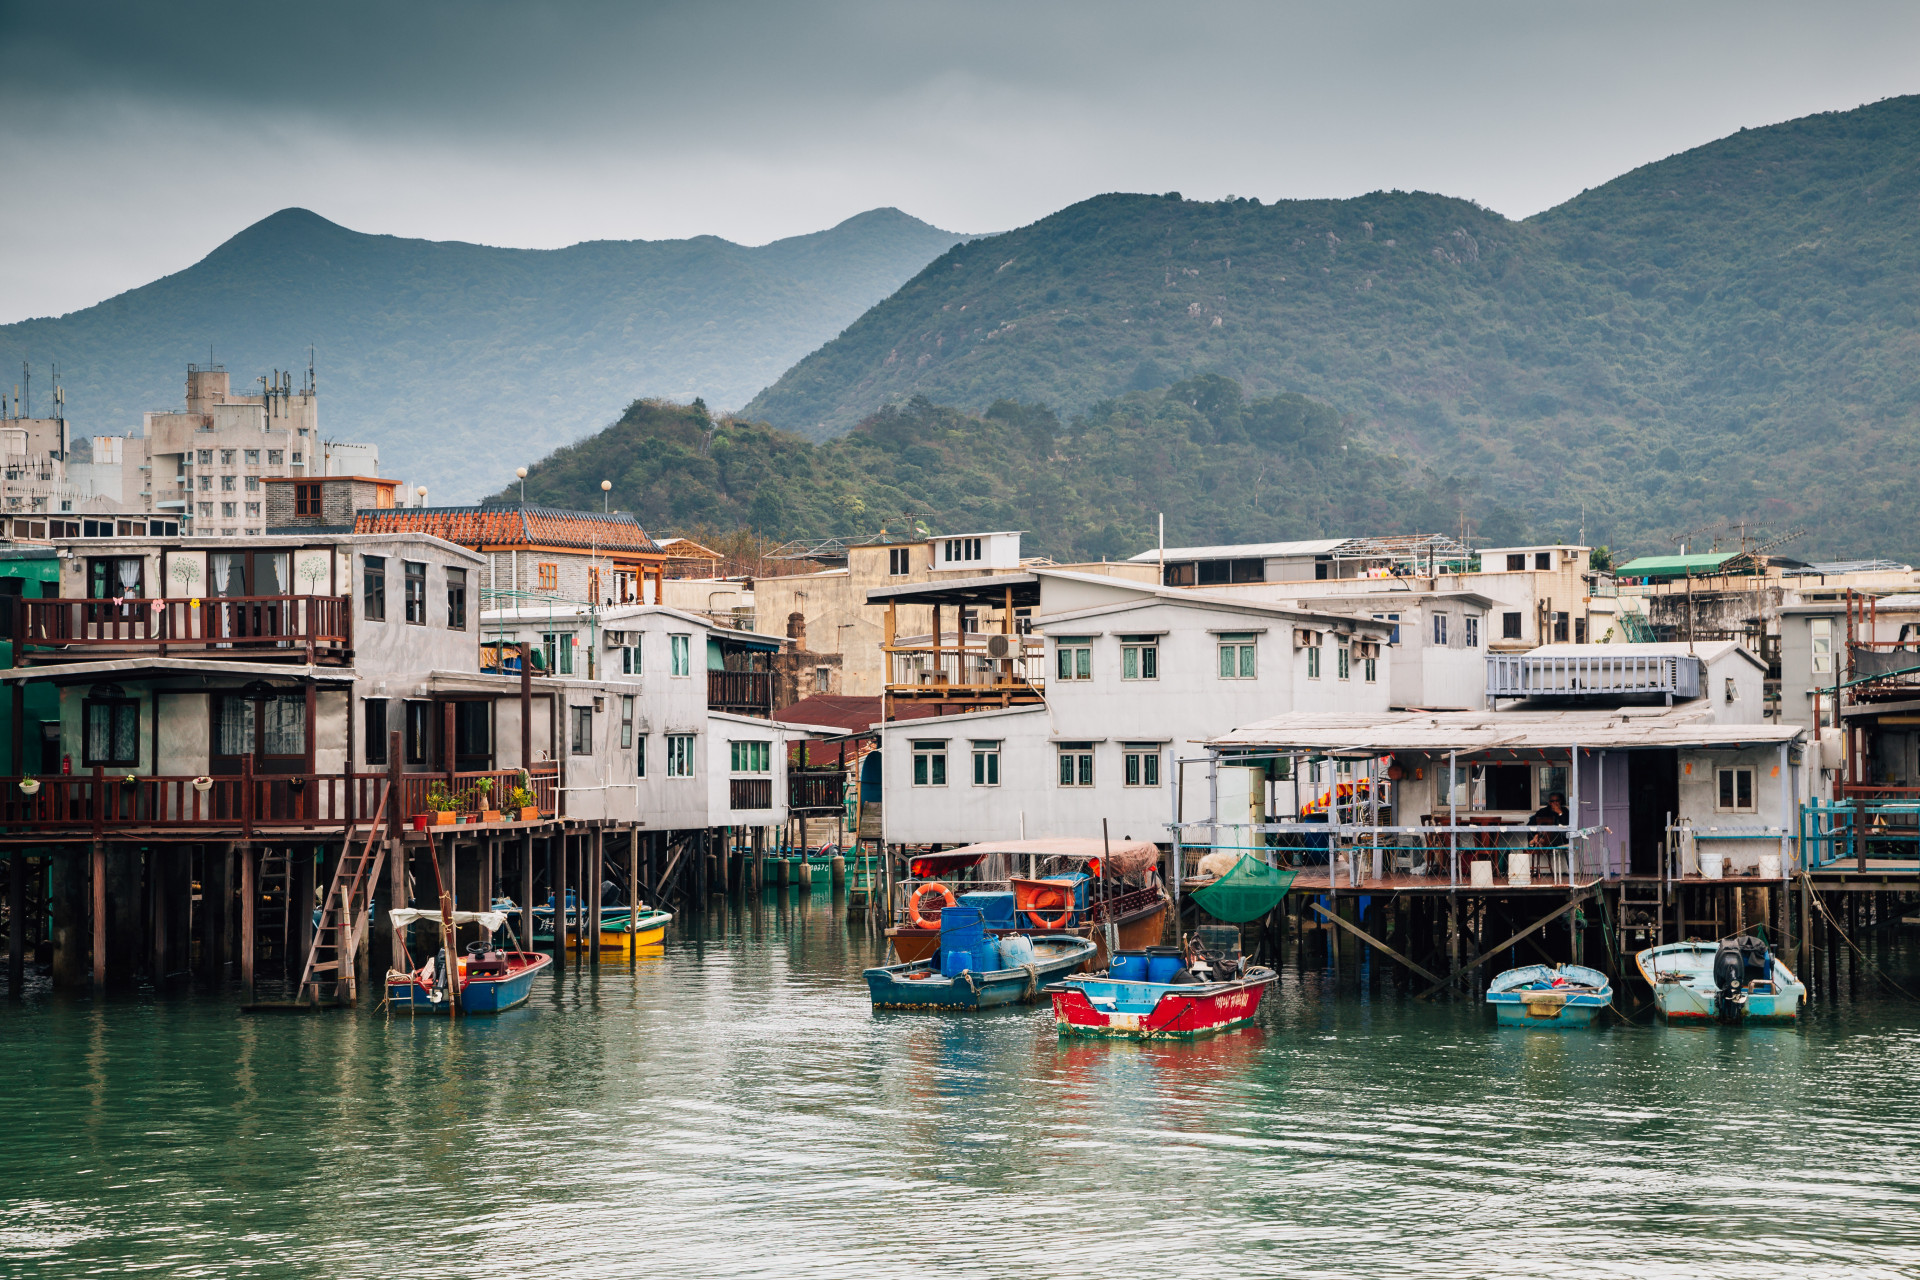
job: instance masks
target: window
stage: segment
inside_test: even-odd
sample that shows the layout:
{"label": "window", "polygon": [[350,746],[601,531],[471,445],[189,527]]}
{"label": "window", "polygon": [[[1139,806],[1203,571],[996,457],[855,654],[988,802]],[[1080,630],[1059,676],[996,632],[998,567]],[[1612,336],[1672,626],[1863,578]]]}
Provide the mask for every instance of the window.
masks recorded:
{"label": "window", "polygon": [[[1220,637],[1219,650],[1219,676],[1223,679],[1253,679],[1256,675],[1256,659],[1255,636],[1251,634],[1227,634]],[[1310,674],[1318,676],[1317,646],[1309,649],[1309,653],[1316,655],[1313,659],[1314,667]]]}
{"label": "window", "polygon": [[213,476],[203,474],[198,477],[199,484],[198,486],[201,491],[210,491],[213,486]]}
{"label": "window", "polygon": [[[297,466],[302,465],[302,454],[296,451],[291,454],[290,463]],[[390,499],[390,491],[388,491],[388,496]],[[304,429],[302,434],[305,434]]]}
{"label": "window", "polygon": [[88,699],[83,705],[86,731],[84,765],[137,766],[139,757],[139,704],[137,700],[120,697]]}
{"label": "window", "polygon": [[447,586],[447,625],[449,629],[465,631],[467,619],[467,573],[466,569],[448,568],[446,572]]}
{"label": "window", "polygon": [[258,502],[248,502],[244,504],[244,513],[247,518],[258,518],[261,513],[261,504]]}
{"label": "window", "polygon": [[284,461],[284,451],[279,449],[269,449],[267,452],[267,459],[268,465],[283,465]]}
{"label": "window", "polygon": [[1522,613],[1517,611],[1510,611],[1502,613],[1502,639],[1520,639],[1522,635]]}
{"label": "window", "polygon": [[557,674],[573,674],[573,652],[576,640],[572,633],[541,633],[540,645],[547,672]]}
{"label": "window", "polygon": [[250,475],[245,478],[244,487],[247,491],[256,492],[260,491],[261,486],[259,477]]}
{"label": "window", "polygon": [[220,513],[223,518],[234,518],[237,513],[237,503],[233,502],[222,502],[220,505]]}
{"label": "window", "polygon": [[1588,642],[1588,622],[1585,616],[1574,617],[1574,644],[1584,644]]}
{"label": "window", "polygon": [[1563,643],[1569,641],[1570,621],[1570,614],[1566,612],[1553,612],[1552,617],[1552,637],[1555,642]]}
{"label": "window", "polygon": [[1535,570],[1552,570],[1552,552],[1536,552],[1534,559]]}
{"label": "window", "polygon": [[302,517],[318,517],[322,514],[321,495],[321,485],[314,483],[297,483],[293,486],[295,493],[295,515]]}
{"label": "window", "polygon": [[405,714],[404,743],[406,765],[424,767],[429,764],[433,733],[432,714],[432,703],[423,701],[407,701],[404,705]]}
{"label": "window", "polygon": [[363,703],[364,743],[364,761],[369,765],[384,765],[388,763],[388,700],[383,698],[366,698]]}
{"label": "window", "polygon": [[831,692],[831,682],[832,668],[828,666],[820,666],[815,668],[815,693],[826,694]]}
{"label": "window", "polygon": [[962,563],[982,560],[982,538],[966,538],[948,539],[945,543],[945,560],[949,563]]}
{"label": "window", "polygon": [[230,466],[234,464],[236,456],[236,449],[220,449],[220,461],[221,465]]}
{"label": "window", "polygon": [[142,556],[126,557],[95,557],[89,559],[89,597],[93,599],[144,598],[144,562]]}
{"label": "window", "polygon": [[197,461],[198,465],[205,466],[212,465],[213,461],[213,451],[210,449],[201,449],[197,451]]}
{"label": "window", "polygon": [[912,745],[913,786],[946,786],[947,745],[944,740],[934,741],[914,741]]}
{"label": "window", "polygon": [[[1321,647],[1316,645],[1306,647],[1307,663],[1307,679],[1320,679],[1321,671]],[[1222,664],[1224,670],[1225,658],[1223,654]]]}
{"label": "window", "polygon": [[1000,786],[1001,742],[997,740],[974,740],[972,746],[973,786]]}
{"label": "window", "polygon": [[1124,744],[1124,785],[1131,787],[1157,787],[1160,783],[1160,751],[1157,744]]}
{"label": "window", "polygon": [[373,556],[363,556],[363,618],[370,621],[383,621],[385,617],[385,557]]}
{"label": "window", "polygon": [[647,740],[645,735],[640,735],[635,742],[635,751],[636,777],[645,778],[647,774]]}
{"label": "window", "polygon": [[403,561],[404,573],[404,611],[405,621],[410,624],[425,625],[427,620],[426,591],[426,579],[427,567],[425,563]]}
{"label": "window", "polygon": [[901,547],[889,549],[889,576],[902,576],[911,573],[911,560],[910,548]]}
{"label": "window", "polygon": [[234,491],[236,487],[236,477],[230,474],[220,476],[220,490],[229,492]]}
{"label": "window", "polygon": [[1059,773],[1059,784],[1063,787],[1093,787],[1093,744],[1088,742],[1069,742],[1059,744],[1058,751]]}
{"label": "window", "polygon": [[[589,602],[596,602],[601,600],[601,567],[596,565],[590,565],[588,569],[587,592],[587,598]],[[611,604],[610,600],[606,602]]]}
{"label": "window", "polygon": [[1125,680],[1157,680],[1158,637],[1123,637],[1121,654],[1122,660],[1121,677]]}
{"label": "window", "polygon": [[690,662],[690,635],[670,635],[670,675],[678,677],[689,676],[691,671]]}
{"label": "window", "polygon": [[667,777],[694,778],[694,735],[667,735]]}
{"label": "window", "polygon": [[621,695],[621,737],[620,744],[623,749],[632,748],[634,740],[634,699],[632,695]]}
{"label": "window", "polygon": [[730,771],[736,774],[764,774],[770,772],[770,743],[763,741],[730,741]]}
{"label": "window", "polygon": [[1396,646],[1400,644],[1400,629],[1399,624],[1400,616],[1398,613],[1372,615],[1374,620],[1393,623],[1387,642],[1388,646]]}
{"label": "window", "polygon": [[638,676],[643,674],[643,660],[639,634],[634,634],[634,644],[621,646],[621,674]]}
{"label": "window", "polygon": [[541,562],[537,564],[538,578],[538,589],[542,591],[553,592],[558,590],[558,564],[551,562]]}
{"label": "window", "polygon": [[1525,570],[1526,564],[1526,557],[1524,553],[1511,553],[1506,556],[1506,569],[1510,572],[1520,572]]}
{"label": "window", "polygon": [[1336,677],[1340,680],[1349,680],[1351,675],[1351,662],[1350,649],[1346,646],[1342,645],[1335,648],[1336,664]]}
{"label": "window", "polygon": [[1737,767],[1717,769],[1718,792],[1715,810],[1725,812],[1755,812],[1753,768]]}
{"label": "window", "polygon": [[244,461],[246,465],[253,466],[259,465],[260,459],[260,450],[257,448],[244,449]]}
{"label": "window", "polygon": [[197,506],[198,515],[205,518],[211,518],[213,513],[213,504],[210,502],[199,502]]}
{"label": "window", "polygon": [[1832,634],[1833,624],[1831,619],[1818,618],[1810,620],[1809,626],[1811,649],[1811,673],[1816,675],[1833,674]]}
{"label": "window", "polygon": [[593,710],[591,706],[570,706],[569,711],[570,728],[570,753],[576,755],[590,755],[593,751]]}
{"label": "window", "polygon": [[1437,647],[1445,647],[1448,643],[1448,637],[1449,631],[1447,614],[1437,612],[1432,615],[1432,644]]}
{"label": "window", "polygon": [[1057,641],[1056,670],[1058,679],[1063,681],[1091,679],[1091,638],[1075,637],[1062,637]]}
{"label": "window", "polygon": [[1367,657],[1362,660],[1363,680],[1367,683],[1375,683],[1377,679],[1377,659],[1373,657]]}
{"label": "window", "polygon": [[1465,647],[1472,648],[1479,648],[1479,635],[1480,619],[1479,615],[1468,614],[1463,617],[1465,632]]}
{"label": "window", "polygon": [[1483,768],[1484,807],[1489,810],[1522,812],[1528,810],[1532,801],[1532,768],[1524,764],[1488,764]]}

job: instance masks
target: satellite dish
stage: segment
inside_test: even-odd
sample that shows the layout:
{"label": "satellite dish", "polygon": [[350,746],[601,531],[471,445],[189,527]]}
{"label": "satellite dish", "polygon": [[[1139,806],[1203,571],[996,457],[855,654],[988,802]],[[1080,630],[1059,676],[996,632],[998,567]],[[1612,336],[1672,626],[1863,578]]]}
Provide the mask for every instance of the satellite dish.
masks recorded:
{"label": "satellite dish", "polygon": [[986,648],[988,656],[995,659],[1001,659],[1009,657],[1012,649],[1011,638],[1004,634],[995,633],[988,636],[986,643]]}

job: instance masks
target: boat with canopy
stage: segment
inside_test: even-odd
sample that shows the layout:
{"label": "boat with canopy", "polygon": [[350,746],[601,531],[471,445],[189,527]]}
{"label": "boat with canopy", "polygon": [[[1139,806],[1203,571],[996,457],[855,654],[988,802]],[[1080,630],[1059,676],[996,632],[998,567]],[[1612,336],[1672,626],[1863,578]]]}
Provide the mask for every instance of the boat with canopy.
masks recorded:
{"label": "boat with canopy", "polygon": [[[451,1013],[456,994],[461,1014],[501,1013],[528,1000],[533,979],[553,962],[550,956],[541,953],[495,949],[491,935],[507,925],[506,911],[442,911],[414,908],[393,908],[387,917],[401,934],[416,921],[429,920],[441,927],[442,945],[419,966],[390,969],[386,979],[388,1007],[438,1014]],[[487,935],[486,939],[470,944],[465,953],[449,956],[451,931],[463,924],[478,925]],[[402,964],[409,963],[402,942]]]}

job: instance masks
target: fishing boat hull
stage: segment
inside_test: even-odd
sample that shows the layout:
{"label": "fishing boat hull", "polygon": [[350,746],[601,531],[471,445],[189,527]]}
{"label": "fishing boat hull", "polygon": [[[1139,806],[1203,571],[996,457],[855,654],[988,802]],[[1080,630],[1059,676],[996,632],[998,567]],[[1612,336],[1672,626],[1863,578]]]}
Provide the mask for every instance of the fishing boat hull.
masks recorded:
{"label": "fishing boat hull", "polygon": [[1257,1015],[1265,989],[1276,980],[1274,971],[1255,967],[1244,978],[1223,982],[1185,985],[1112,980],[1105,978],[1071,978],[1048,988],[1058,1031],[1063,1035],[1138,1039],[1200,1039],[1250,1023]]}
{"label": "fishing boat hull", "polygon": [[1768,982],[1740,992],[1733,1003],[1724,1008],[1712,969],[1717,943],[1673,943],[1645,950],[1635,955],[1636,966],[1652,988],[1656,1010],[1671,1024],[1782,1025],[1796,1023],[1806,998],[1806,988],[1776,957],[1772,957]]}
{"label": "fishing boat hull", "polygon": [[[1501,973],[1491,982],[1485,999],[1495,1009],[1498,1025],[1546,1030],[1575,1029],[1593,1026],[1612,1001],[1611,983],[1603,973],[1581,966],[1567,965],[1550,968],[1544,965],[1530,965]],[[1560,986],[1551,985],[1558,979]]]}
{"label": "fishing boat hull", "polygon": [[922,964],[905,963],[868,969],[864,973],[874,1009],[957,1010],[983,1009],[1036,1000],[1044,986],[1075,971],[1093,955],[1093,943],[1070,935],[1054,934],[1031,937],[1035,959],[1030,966],[965,973],[950,978]]}
{"label": "fishing boat hull", "polygon": [[[462,977],[459,1005],[463,1014],[495,1014],[515,1007],[529,999],[534,979],[553,962],[550,956],[535,952],[508,952],[509,971],[501,976]],[[447,999],[434,1000],[432,987],[414,978],[405,981],[389,980],[387,991],[388,1005],[394,1008],[433,1014],[444,1014],[452,1012]]]}
{"label": "fishing boat hull", "polygon": [[[626,954],[663,945],[666,926],[675,918],[671,912],[643,909],[631,933],[627,927],[628,911],[624,908],[610,909],[603,910],[597,948],[601,953]],[[534,942],[551,948],[553,941],[552,913],[536,911],[536,931]],[[581,951],[589,949],[590,944],[578,929],[578,921],[570,920],[569,950]]]}

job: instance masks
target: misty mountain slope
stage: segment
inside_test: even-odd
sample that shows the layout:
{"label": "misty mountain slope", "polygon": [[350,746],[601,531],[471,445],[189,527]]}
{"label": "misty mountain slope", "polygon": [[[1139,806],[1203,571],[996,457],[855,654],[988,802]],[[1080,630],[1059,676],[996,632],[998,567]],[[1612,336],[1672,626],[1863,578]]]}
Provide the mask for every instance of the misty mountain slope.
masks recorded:
{"label": "misty mountain slope", "polygon": [[1573,536],[1584,518],[1589,538],[1657,549],[1668,531],[1746,520],[1756,527],[1810,526],[1797,551],[1825,555],[1884,553],[1920,559],[1920,534],[1899,518],[1898,489],[1920,460],[1920,336],[1920,98],[1903,98],[1742,133],[1640,168],[1523,223],[1444,196],[1382,192],[1347,200],[1207,203],[1144,195],[1101,195],[1015,231],[955,246],[754,399],[742,412],[822,439],[913,395],[976,410],[1005,397],[1084,414],[1111,396],[1211,371],[1243,383],[1251,394],[1296,391],[1350,414],[1359,438],[1447,473],[1476,477],[1520,507],[1541,535]]}
{"label": "misty mountain slope", "polygon": [[303,367],[309,345],[317,349],[322,429],[331,438],[376,441],[387,474],[433,485],[436,499],[472,498],[543,454],[616,418],[635,395],[702,396],[717,407],[740,403],[960,238],[891,209],[872,210],[822,232],[749,249],[711,236],[677,241],[597,241],[557,250],[521,250],[363,234],[291,208],[255,223],[185,270],[68,316],[0,326],[0,363],[34,365],[36,402],[45,409],[48,363],[59,363],[73,422],[84,433],[117,434],[138,429],[141,411],[181,404],[186,363],[215,359],[233,372],[236,391],[271,368]]}

